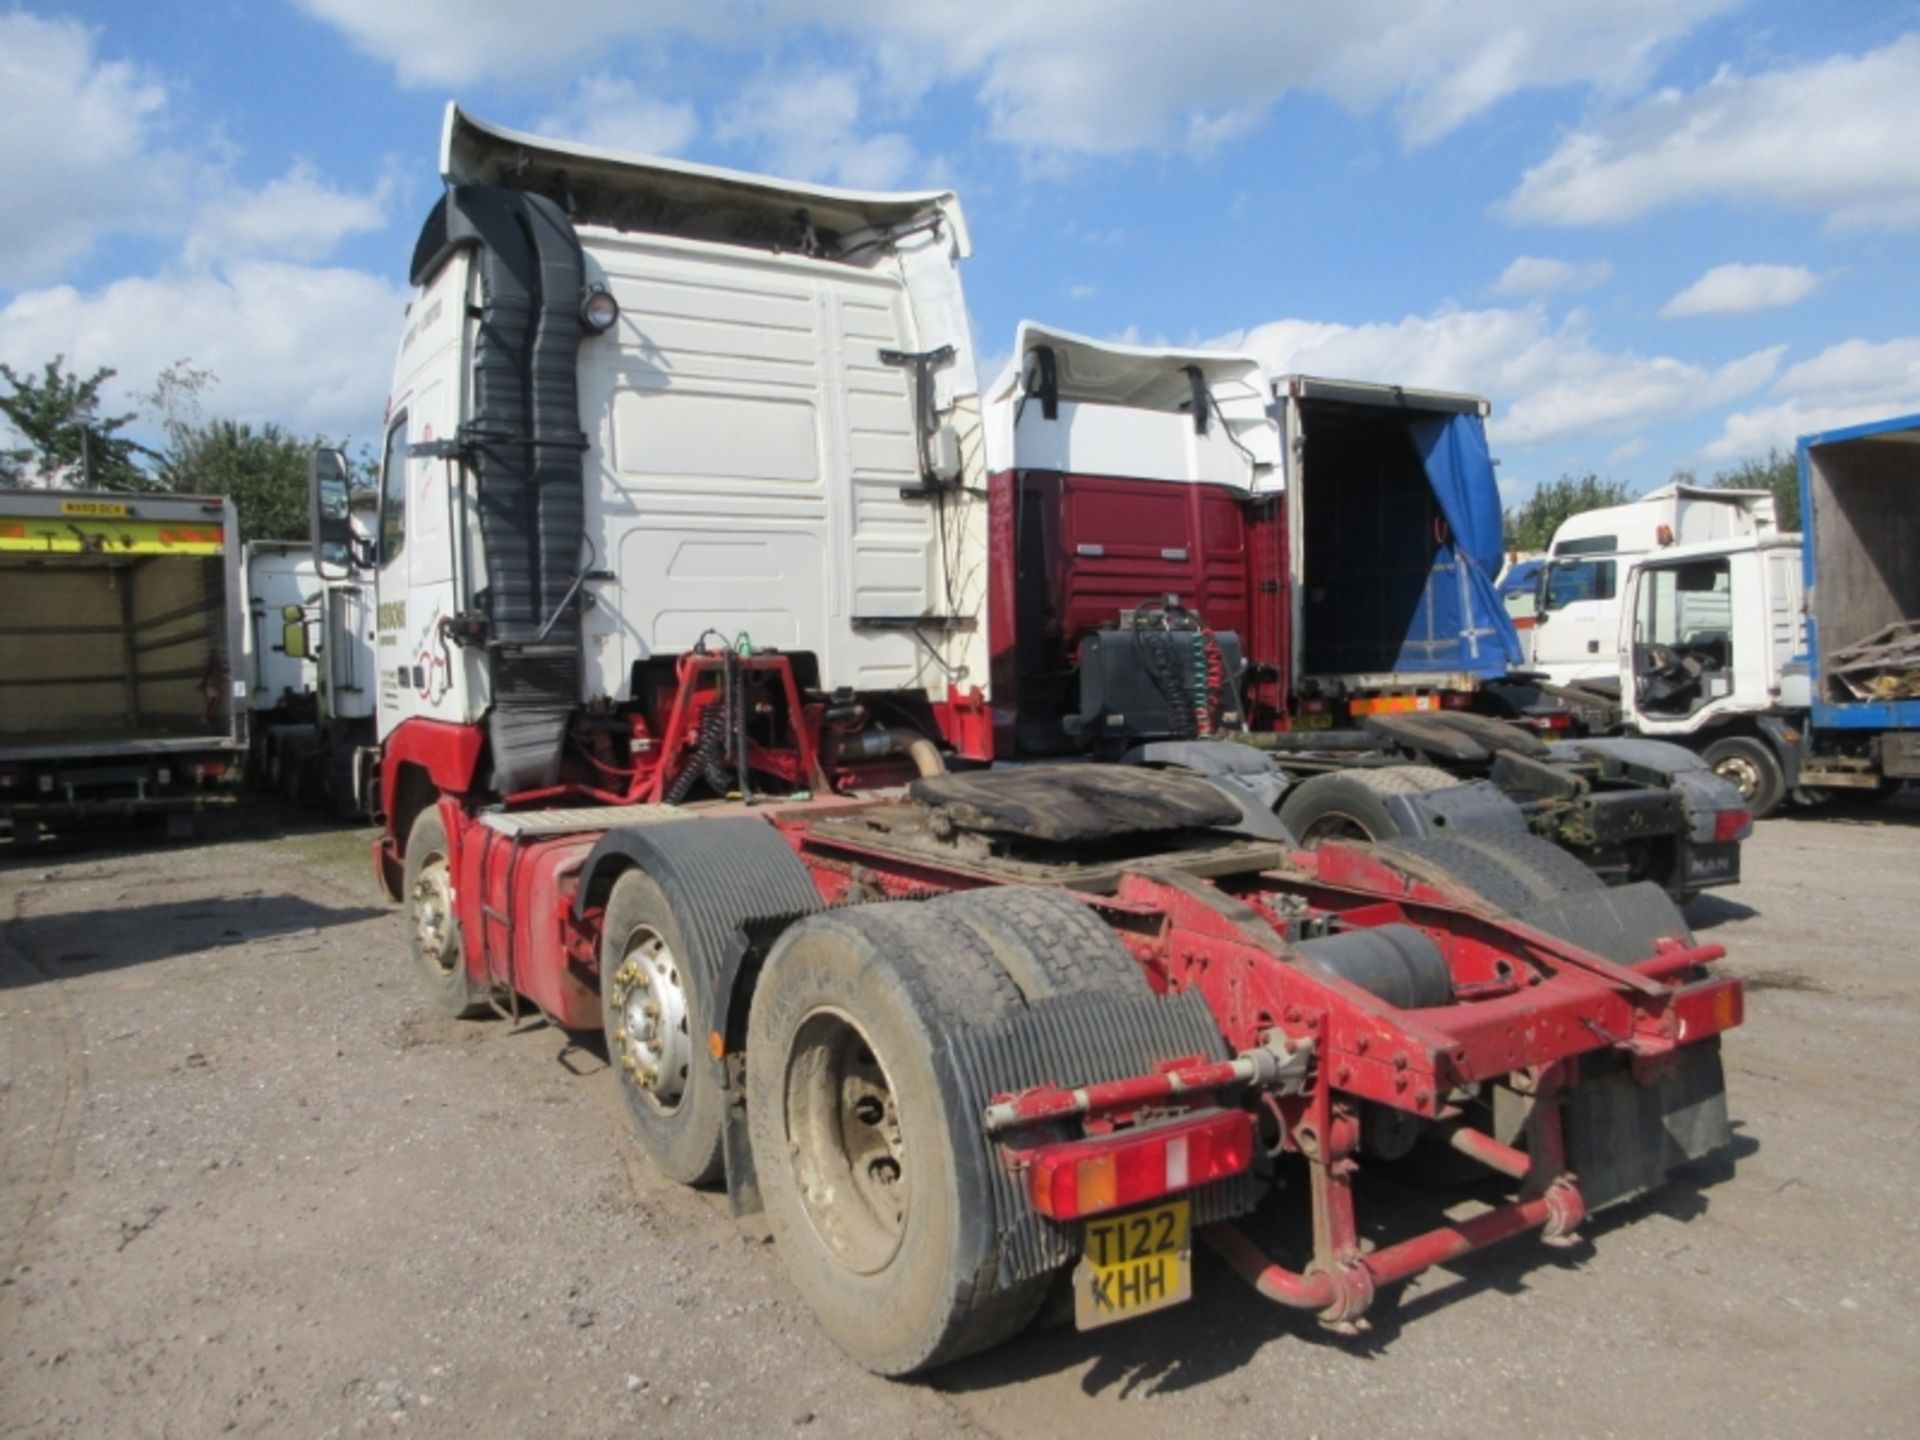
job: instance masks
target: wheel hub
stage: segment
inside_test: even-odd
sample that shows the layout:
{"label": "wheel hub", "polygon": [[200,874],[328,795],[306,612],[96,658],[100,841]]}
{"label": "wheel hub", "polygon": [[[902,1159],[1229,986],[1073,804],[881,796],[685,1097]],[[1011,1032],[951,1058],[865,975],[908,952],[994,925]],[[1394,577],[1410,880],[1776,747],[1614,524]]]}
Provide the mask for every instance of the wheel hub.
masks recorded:
{"label": "wheel hub", "polygon": [[1751,760],[1744,756],[1735,755],[1724,758],[1715,766],[1715,773],[1735,786],[1743,800],[1752,801],[1760,789],[1760,776],[1758,768]]}
{"label": "wheel hub", "polygon": [[642,925],[629,936],[623,958],[614,974],[609,1000],[615,1023],[611,1030],[617,1054],[614,1058],[628,1081],[664,1110],[675,1107],[686,1090],[692,1053],[687,997],[677,958],[658,931]]}
{"label": "wheel hub", "polygon": [[450,873],[445,858],[436,854],[429,857],[415,882],[411,896],[415,929],[421,954],[443,973],[450,973],[457,961]]}
{"label": "wheel hub", "polygon": [[910,1195],[910,1177],[897,1100],[887,1073],[861,1029],[842,1012],[822,1008],[806,1018],[796,1035],[788,1066],[786,1112],[789,1151],[801,1202],[812,1228],[837,1259],[857,1273],[872,1273],[883,1267],[899,1248],[906,1230]]}

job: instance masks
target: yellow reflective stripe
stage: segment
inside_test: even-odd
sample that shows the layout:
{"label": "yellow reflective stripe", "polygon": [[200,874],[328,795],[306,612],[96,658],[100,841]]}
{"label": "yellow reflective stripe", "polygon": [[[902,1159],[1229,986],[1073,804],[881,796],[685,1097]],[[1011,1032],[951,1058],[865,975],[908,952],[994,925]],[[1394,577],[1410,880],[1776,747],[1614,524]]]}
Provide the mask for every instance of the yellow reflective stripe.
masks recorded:
{"label": "yellow reflective stripe", "polygon": [[72,554],[89,553],[132,555],[219,555],[224,548],[224,530],[220,525],[195,522],[133,520],[24,518],[0,518],[0,553]]}

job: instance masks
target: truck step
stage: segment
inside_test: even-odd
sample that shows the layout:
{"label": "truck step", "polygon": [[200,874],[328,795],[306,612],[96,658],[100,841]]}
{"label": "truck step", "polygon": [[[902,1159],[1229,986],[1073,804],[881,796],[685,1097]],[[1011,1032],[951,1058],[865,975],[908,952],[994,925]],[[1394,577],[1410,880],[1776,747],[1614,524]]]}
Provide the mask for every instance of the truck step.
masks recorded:
{"label": "truck step", "polygon": [[680,807],[650,804],[519,811],[486,811],[480,817],[483,825],[500,834],[511,837],[548,836],[606,830],[687,818],[687,812]]}

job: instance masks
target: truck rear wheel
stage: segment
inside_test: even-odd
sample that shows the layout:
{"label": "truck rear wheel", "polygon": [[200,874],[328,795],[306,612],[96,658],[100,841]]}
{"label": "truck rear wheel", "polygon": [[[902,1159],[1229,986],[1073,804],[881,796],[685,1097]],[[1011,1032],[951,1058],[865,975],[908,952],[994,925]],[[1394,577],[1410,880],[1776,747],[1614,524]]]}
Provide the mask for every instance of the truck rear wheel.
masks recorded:
{"label": "truck rear wheel", "polygon": [[409,831],[405,851],[402,894],[410,916],[410,948],[415,970],[435,1008],[455,1019],[475,1018],[490,1012],[484,998],[476,999],[467,971],[462,934],[455,906],[445,827],[436,807],[422,810]]}
{"label": "truck rear wheel", "polygon": [[658,884],[641,870],[628,870],[618,878],[609,896],[601,931],[600,978],[609,1059],[634,1132],[657,1167],[669,1178],[688,1185],[709,1184],[721,1175],[724,1097],[703,1055],[695,1055],[693,1016],[707,1014],[700,967],[692,962],[679,923]]}
{"label": "truck rear wheel", "polygon": [[1291,789],[1281,801],[1277,816],[1303,847],[1311,849],[1326,840],[1373,841],[1394,839],[1405,832],[1380,797],[1450,788],[1462,782],[1436,767],[1421,765],[1398,765],[1387,767],[1357,769],[1313,776]]}
{"label": "truck rear wheel", "polygon": [[925,910],[966,927],[986,944],[1028,1002],[1063,993],[1135,996],[1152,993],[1140,964],[1089,906],[1055,889],[1008,886],[955,894],[930,903]]}
{"label": "truck rear wheel", "polygon": [[1767,817],[1776,811],[1785,797],[1785,772],[1771,747],[1765,740],[1745,735],[1728,735],[1715,740],[1702,750],[1702,757],[1715,773],[1735,786],[1756,820]]}
{"label": "truck rear wheel", "polygon": [[966,928],[941,923],[930,907],[872,906],[805,919],[785,933],[768,960],[753,999],[748,1042],[748,1116],[755,1163],[769,1221],[792,1281],[836,1345],[877,1374],[904,1375],[989,1347],[1026,1326],[1046,1296],[1051,1275],[999,1286],[1000,1239],[994,1221],[990,1156],[977,1109],[967,1104],[935,1057],[952,1032],[1017,1012],[1023,1002],[993,956]]}

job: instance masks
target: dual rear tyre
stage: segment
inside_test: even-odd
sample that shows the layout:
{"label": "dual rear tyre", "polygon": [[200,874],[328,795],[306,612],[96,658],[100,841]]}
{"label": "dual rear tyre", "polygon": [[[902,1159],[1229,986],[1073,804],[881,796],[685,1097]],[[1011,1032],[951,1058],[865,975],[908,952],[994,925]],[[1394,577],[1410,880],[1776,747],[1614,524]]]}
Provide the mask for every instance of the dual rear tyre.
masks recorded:
{"label": "dual rear tyre", "polygon": [[900,1376],[985,1349],[1024,1328],[1046,1299],[1051,1274],[1002,1283],[990,1168],[994,1164],[975,1098],[963,1095],[937,1057],[951,1034],[1013,1016],[1044,995],[1092,990],[1136,994],[1147,985],[1131,956],[1084,906],[1056,892],[1000,890],[914,905],[881,905],[816,917],[796,925],[774,948],[755,993],[749,1022],[747,1111],[754,1158],[767,1216],[792,1280],[829,1334],[849,1356],[876,1373]]}

